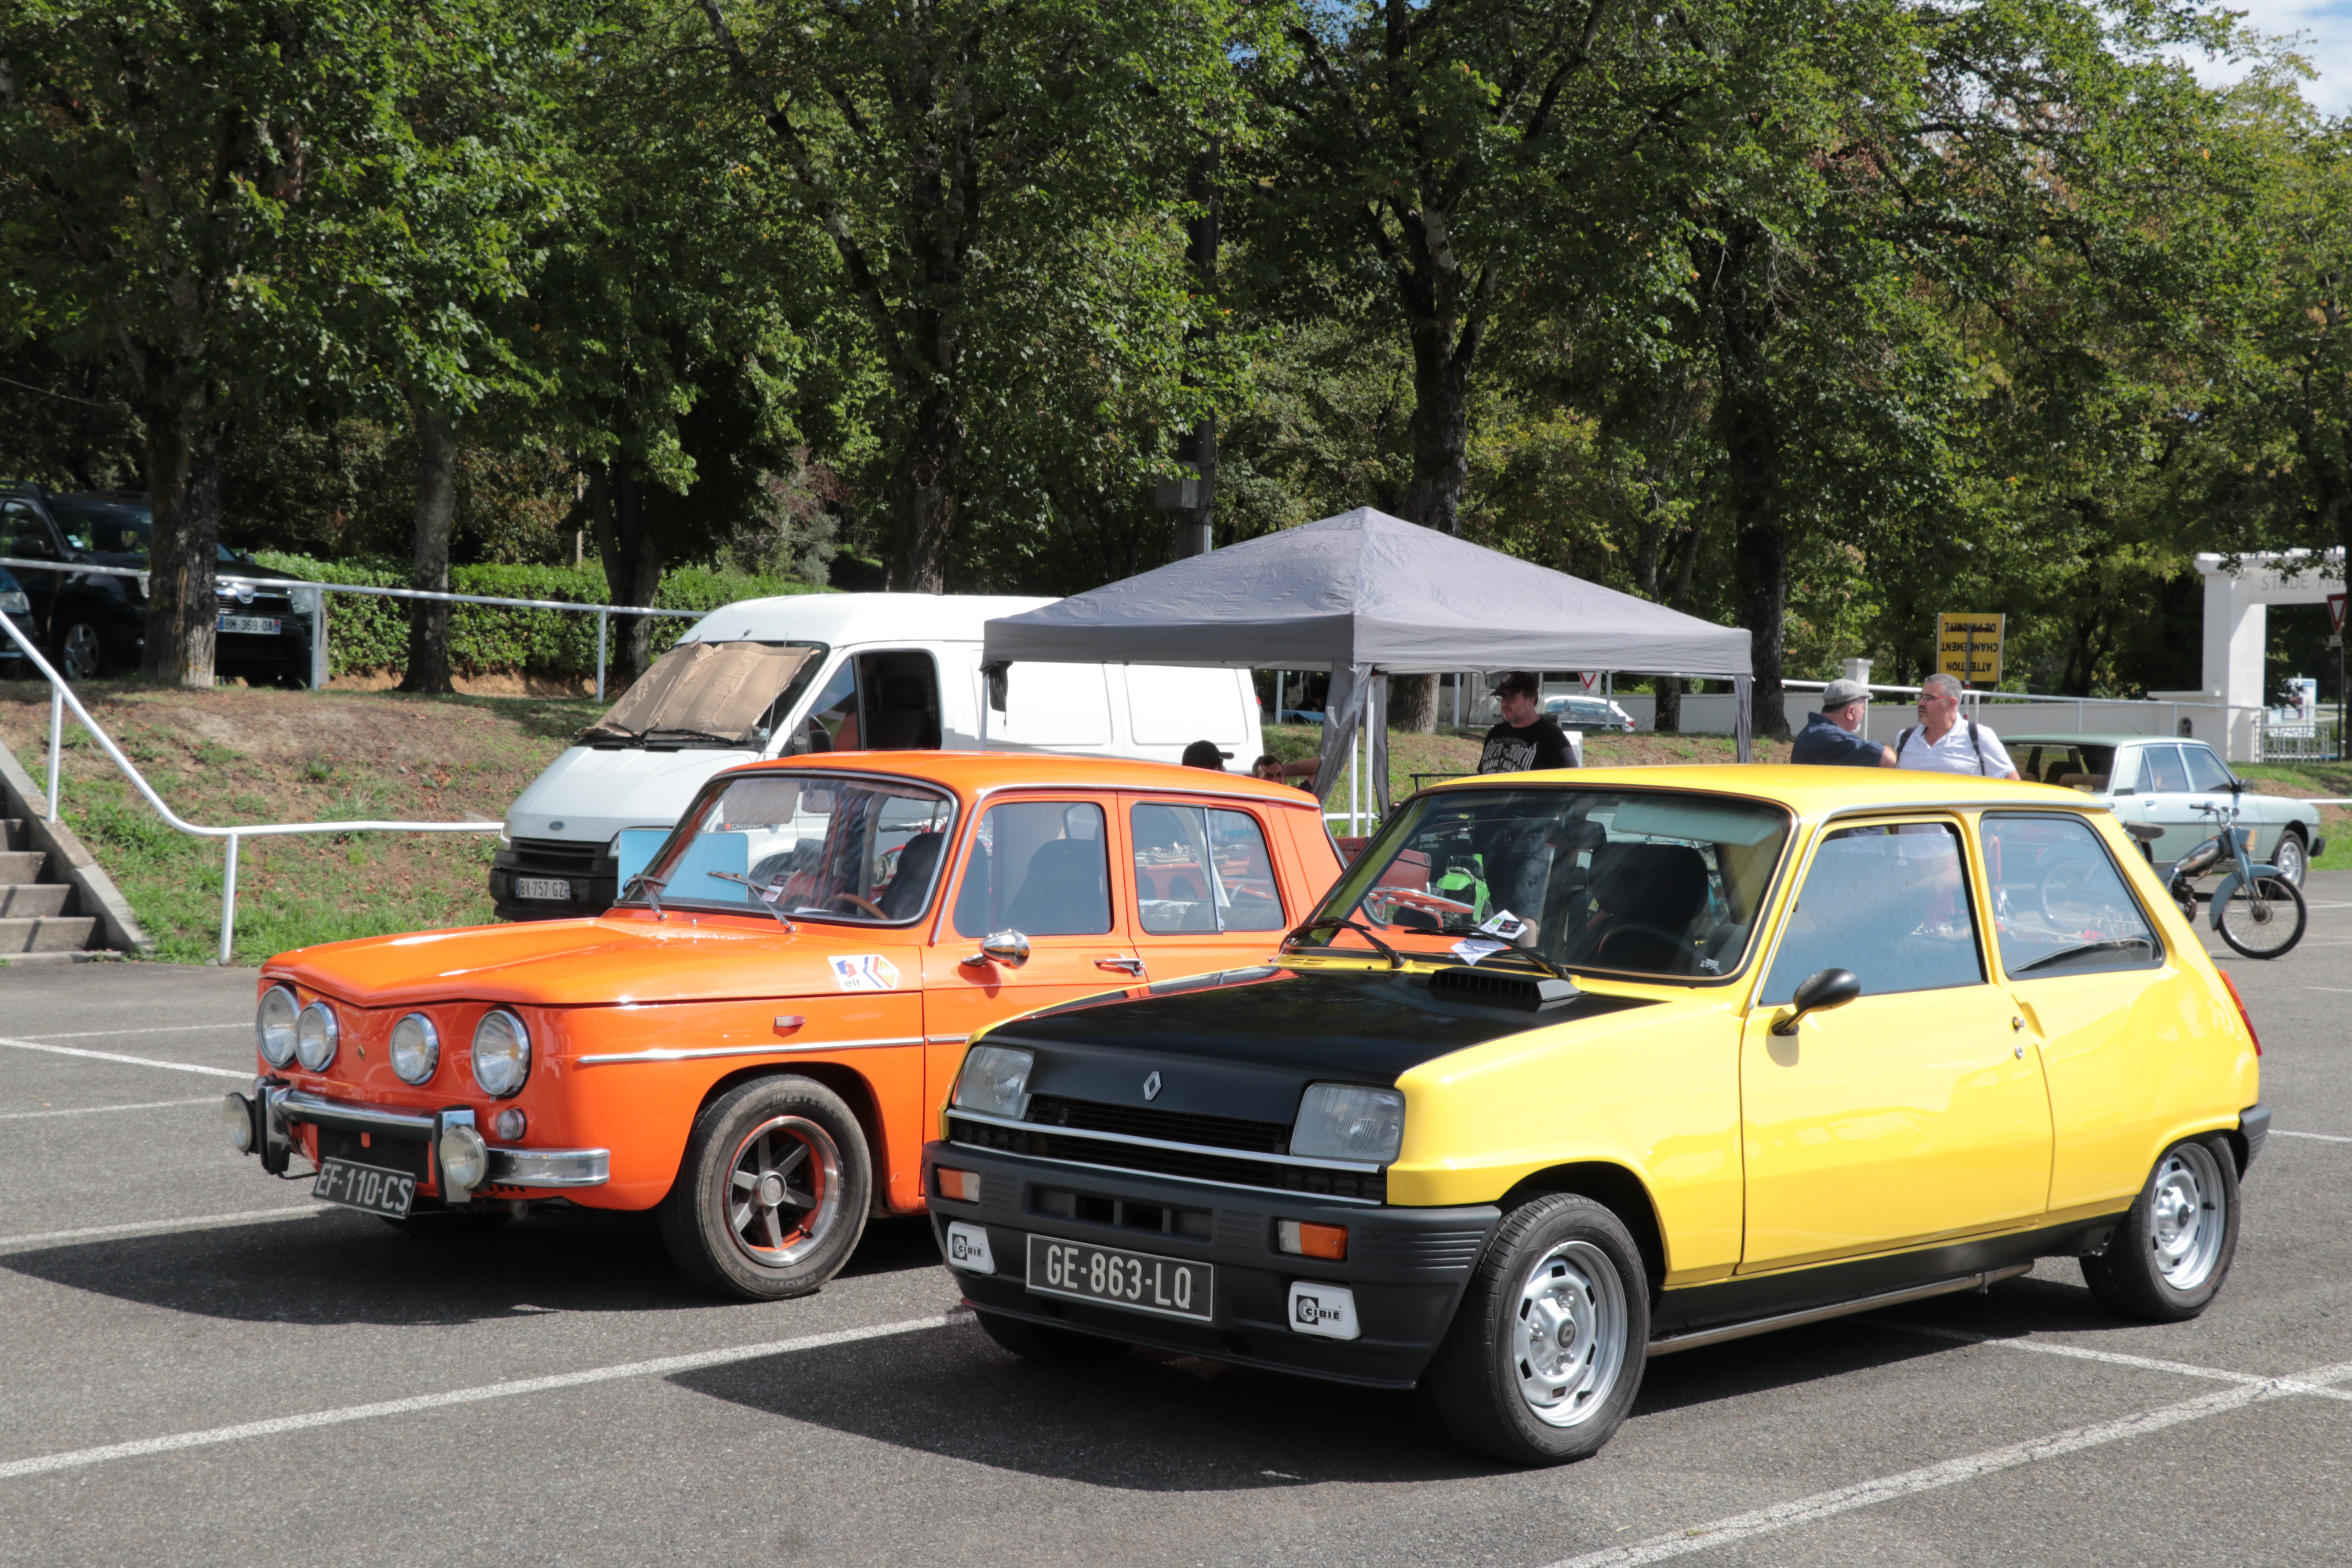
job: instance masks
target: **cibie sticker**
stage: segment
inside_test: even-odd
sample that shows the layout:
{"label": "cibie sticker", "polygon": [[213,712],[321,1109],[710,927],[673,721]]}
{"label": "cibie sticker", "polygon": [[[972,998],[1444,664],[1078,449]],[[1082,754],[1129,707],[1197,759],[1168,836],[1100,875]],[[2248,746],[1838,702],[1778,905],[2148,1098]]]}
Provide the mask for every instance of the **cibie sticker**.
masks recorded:
{"label": "cibie sticker", "polygon": [[899,973],[894,964],[880,954],[833,956],[829,960],[839,989],[845,992],[889,991],[898,988]]}
{"label": "cibie sticker", "polygon": [[1342,1287],[1297,1280],[1289,1286],[1289,1321],[1294,1331],[1320,1337],[1347,1340],[1359,1338],[1360,1329],[1351,1289]]}
{"label": "cibie sticker", "polygon": [[962,1222],[953,1222],[947,1226],[946,1247],[948,1260],[953,1267],[971,1272],[986,1275],[995,1273],[986,1230],[981,1226]]}

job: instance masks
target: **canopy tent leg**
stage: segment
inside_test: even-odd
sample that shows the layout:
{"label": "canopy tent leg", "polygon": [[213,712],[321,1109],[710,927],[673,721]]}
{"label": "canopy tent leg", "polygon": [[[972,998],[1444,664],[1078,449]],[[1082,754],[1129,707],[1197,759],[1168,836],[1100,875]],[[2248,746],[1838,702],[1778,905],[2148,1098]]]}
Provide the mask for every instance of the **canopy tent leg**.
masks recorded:
{"label": "canopy tent leg", "polygon": [[1753,680],[1752,676],[1734,676],[1732,679],[1734,699],[1736,754],[1738,762],[1744,763],[1752,762],[1752,700]]}

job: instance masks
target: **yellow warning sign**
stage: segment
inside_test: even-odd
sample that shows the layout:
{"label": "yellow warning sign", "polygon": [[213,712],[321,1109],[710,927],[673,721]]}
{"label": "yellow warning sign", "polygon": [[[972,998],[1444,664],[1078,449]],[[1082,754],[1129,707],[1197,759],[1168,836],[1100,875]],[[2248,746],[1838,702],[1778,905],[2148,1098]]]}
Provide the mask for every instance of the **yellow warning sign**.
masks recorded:
{"label": "yellow warning sign", "polygon": [[1938,616],[1936,668],[1942,673],[1953,675],[1970,686],[1999,687],[2001,678],[2005,616],[2000,614],[1944,613]]}

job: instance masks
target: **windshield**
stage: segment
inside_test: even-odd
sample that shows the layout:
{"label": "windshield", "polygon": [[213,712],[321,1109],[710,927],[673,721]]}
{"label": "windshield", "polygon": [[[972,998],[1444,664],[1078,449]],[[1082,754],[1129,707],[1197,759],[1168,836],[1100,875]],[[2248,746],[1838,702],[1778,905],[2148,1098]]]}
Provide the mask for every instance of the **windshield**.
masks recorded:
{"label": "windshield", "polygon": [[[72,548],[97,553],[146,556],[150,552],[152,534],[152,509],[147,503],[124,501],[80,501],[53,497],[47,504]],[[225,544],[215,544],[217,562],[240,564],[240,558]]]}
{"label": "windshield", "polygon": [[[832,773],[759,772],[712,784],[656,854],[648,868],[652,897],[664,905],[681,905],[861,924],[900,924],[919,919],[930,905],[954,818],[954,800],[946,793],[914,784]],[[623,902],[641,906],[653,901],[643,885],[625,888]]]}
{"label": "windshield", "polygon": [[582,732],[578,743],[597,747],[716,748],[765,750],[772,735],[823,660],[825,645],[802,642],[683,641],[662,655],[604,716]]}
{"label": "windshield", "polygon": [[1683,792],[1528,787],[1433,792],[1414,799],[1341,879],[1301,940],[1365,948],[1361,932],[1331,923],[1341,916],[1360,923],[1388,945],[1414,957],[1474,963],[1516,946],[1559,966],[1709,980],[1738,970],[1749,948],[1759,911],[1790,836],[1790,816],[1781,807],[1733,797]]}

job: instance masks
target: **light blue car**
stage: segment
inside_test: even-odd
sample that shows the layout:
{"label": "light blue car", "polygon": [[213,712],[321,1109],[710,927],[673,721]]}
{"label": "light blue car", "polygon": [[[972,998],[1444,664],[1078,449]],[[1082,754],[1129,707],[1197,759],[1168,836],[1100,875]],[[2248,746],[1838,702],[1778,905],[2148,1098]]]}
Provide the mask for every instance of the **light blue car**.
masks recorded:
{"label": "light blue car", "polygon": [[[2081,789],[2108,803],[2126,825],[2145,824],[2161,831],[2146,847],[2160,877],[2178,859],[2214,835],[2214,818],[2197,810],[2199,803],[2227,805],[2238,778],[2210,745],[2195,739],[2111,734],[2003,735],[2002,740],[2024,779]],[[2273,863],[2281,875],[2300,886],[2311,858],[2325,850],[2318,807],[2288,797],[2260,794],[2247,782],[2242,798],[2241,827],[2251,831],[2250,851],[2256,860]]]}

